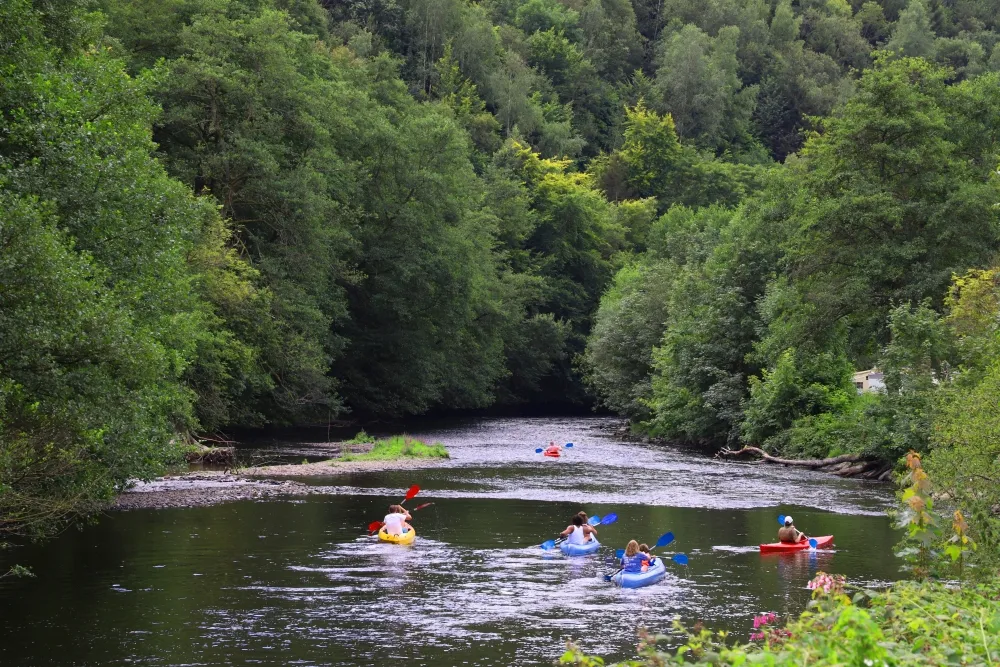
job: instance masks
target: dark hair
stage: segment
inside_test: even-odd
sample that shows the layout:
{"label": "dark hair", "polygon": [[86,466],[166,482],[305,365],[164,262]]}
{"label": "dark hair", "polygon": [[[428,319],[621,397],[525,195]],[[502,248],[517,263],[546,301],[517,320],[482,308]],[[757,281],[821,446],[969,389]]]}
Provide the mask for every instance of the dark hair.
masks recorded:
{"label": "dark hair", "polygon": [[584,522],[583,521],[579,515],[576,515],[572,518],[571,523],[575,526],[582,526]]}
{"label": "dark hair", "polygon": [[405,509],[401,506],[397,504],[393,504],[389,506],[389,512],[394,513],[405,514]]}
{"label": "dark hair", "polygon": [[640,552],[644,552],[648,553],[649,552],[649,548],[647,544],[643,543],[641,544],[640,544],[638,548]]}
{"label": "dark hair", "polygon": [[588,515],[583,511],[579,511],[581,512],[578,512],[577,516],[579,516],[583,522],[583,523],[587,523],[588,521]]}

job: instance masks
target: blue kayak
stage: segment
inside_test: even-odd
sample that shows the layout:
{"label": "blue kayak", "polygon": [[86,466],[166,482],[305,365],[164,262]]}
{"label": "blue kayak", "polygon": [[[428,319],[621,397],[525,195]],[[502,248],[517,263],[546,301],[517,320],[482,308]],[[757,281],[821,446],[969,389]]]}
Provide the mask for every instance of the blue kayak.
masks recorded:
{"label": "blue kayak", "polygon": [[664,560],[662,557],[656,557],[655,562],[648,568],[646,572],[634,573],[627,573],[621,572],[612,576],[612,582],[624,588],[638,588],[654,584],[661,580],[665,577],[666,571]]}
{"label": "blue kayak", "polygon": [[600,545],[599,541],[595,538],[594,538],[582,545],[572,544],[568,542],[564,542],[559,545],[562,553],[568,556],[580,556],[594,553],[599,549]]}

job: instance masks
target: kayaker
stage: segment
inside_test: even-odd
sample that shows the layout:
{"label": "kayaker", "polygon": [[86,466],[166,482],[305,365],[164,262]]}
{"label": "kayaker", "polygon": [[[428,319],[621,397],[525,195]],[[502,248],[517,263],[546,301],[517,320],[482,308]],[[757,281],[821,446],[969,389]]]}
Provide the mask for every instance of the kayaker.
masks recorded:
{"label": "kayaker", "polygon": [[597,532],[593,527],[588,525],[580,515],[582,512],[573,517],[570,524],[565,530],[560,533],[560,537],[567,538],[567,543],[572,544],[582,545],[597,537]]}
{"label": "kayaker", "polygon": [[556,444],[554,441],[550,441],[550,445],[546,448],[545,453],[550,455],[555,454],[561,454],[563,450],[561,446]]}
{"label": "kayaker", "polygon": [[[652,558],[650,554],[650,549],[646,543],[641,543],[638,548],[639,552],[646,554],[650,558],[650,562],[652,562]],[[642,565],[642,571],[644,572],[648,570],[649,564],[647,563]]]}
{"label": "kayaker", "polygon": [[779,541],[783,543],[795,544],[807,539],[806,535],[794,527],[793,522],[793,518],[790,516],[786,516],[785,518],[783,527],[779,528],[778,535]]}
{"label": "kayaker", "polygon": [[651,564],[652,558],[648,553],[644,553],[639,550],[639,544],[636,540],[631,540],[626,547],[624,555],[621,561],[622,569],[624,573],[639,573],[643,572],[643,567]]}
{"label": "kayaker", "polygon": [[413,528],[407,522],[413,519],[408,511],[400,505],[389,505],[389,513],[384,517],[385,530],[387,534],[394,535],[401,535]]}

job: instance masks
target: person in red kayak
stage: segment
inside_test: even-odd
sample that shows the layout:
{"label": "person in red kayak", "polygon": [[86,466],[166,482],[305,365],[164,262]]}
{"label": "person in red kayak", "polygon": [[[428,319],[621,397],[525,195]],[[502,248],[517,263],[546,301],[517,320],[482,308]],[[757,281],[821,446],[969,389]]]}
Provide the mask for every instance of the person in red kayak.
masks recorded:
{"label": "person in red kayak", "polygon": [[793,524],[793,518],[790,516],[785,516],[784,525],[778,530],[778,540],[782,543],[796,544],[806,540],[807,536],[803,533],[795,528]]}
{"label": "person in red kayak", "polygon": [[555,443],[554,441],[550,441],[549,446],[545,449],[544,454],[551,456],[558,456],[562,454],[563,448]]}

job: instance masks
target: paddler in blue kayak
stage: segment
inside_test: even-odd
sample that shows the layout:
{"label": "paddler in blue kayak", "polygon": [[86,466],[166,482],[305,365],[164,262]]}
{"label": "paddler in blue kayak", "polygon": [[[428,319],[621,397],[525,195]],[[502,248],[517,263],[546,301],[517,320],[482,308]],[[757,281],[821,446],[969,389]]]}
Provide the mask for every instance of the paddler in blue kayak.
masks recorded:
{"label": "paddler in blue kayak", "polygon": [[580,512],[572,518],[571,523],[559,536],[566,538],[569,544],[582,545],[597,537],[597,532],[593,527],[587,524],[584,512]]}
{"label": "paddler in blue kayak", "polygon": [[[650,553],[650,549],[647,544],[643,543],[638,546],[639,553],[643,553],[650,559],[649,562],[652,563],[652,557]],[[647,571],[650,563],[644,563],[641,568],[643,572]]]}
{"label": "paddler in blue kayak", "polygon": [[785,516],[784,525],[778,530],[778,538],[781,543],[796,544],[807,539],[806,535],[794,527],[792,516]]}
{"label": "paddler in blue kayak", "polygon": [[634,574],[643,572],[653,561],[652,557],[647,553],[640,551],[640,544],[635,540],[631,540],[627,545],[623,556],[621,560],[621,565],[624,573]]}

